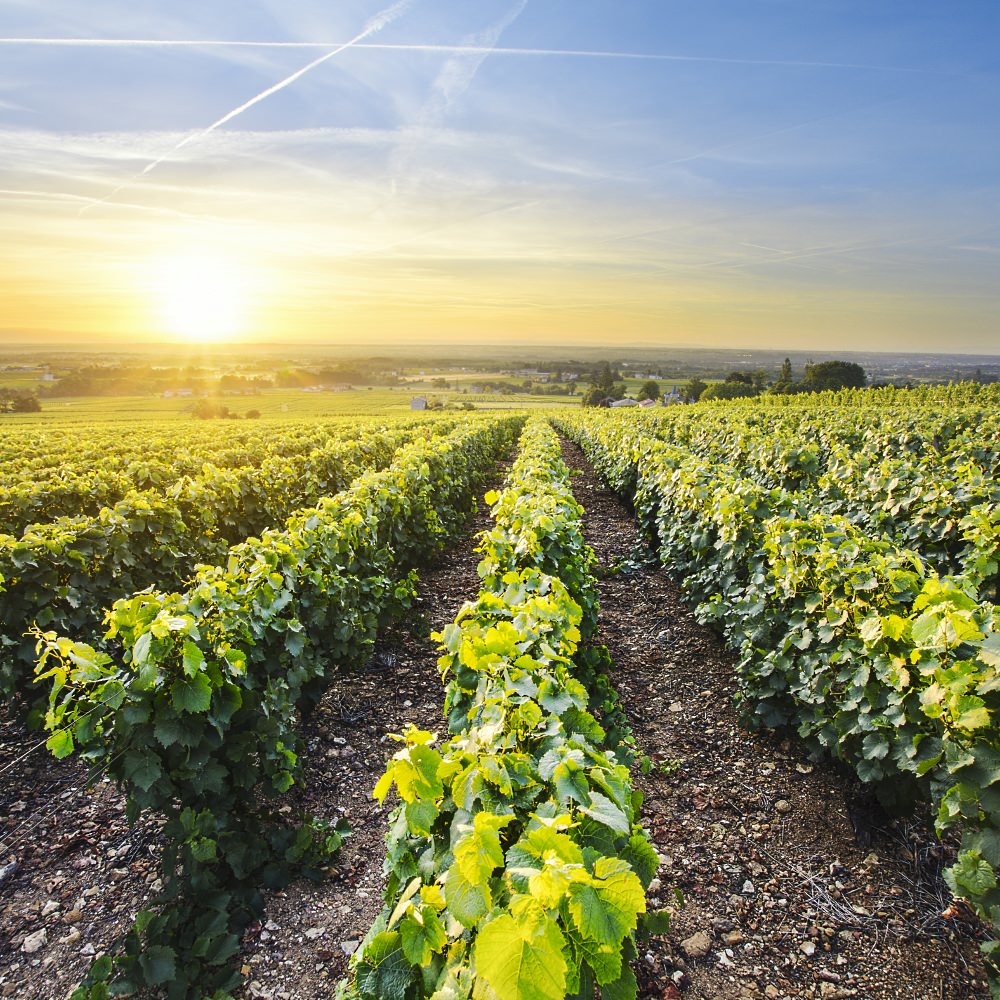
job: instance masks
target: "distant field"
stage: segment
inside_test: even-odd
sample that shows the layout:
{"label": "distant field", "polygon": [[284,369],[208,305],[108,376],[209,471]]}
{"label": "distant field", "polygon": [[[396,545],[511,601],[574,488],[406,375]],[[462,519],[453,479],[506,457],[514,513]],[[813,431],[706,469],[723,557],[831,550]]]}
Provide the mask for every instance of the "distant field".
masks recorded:
{"label": "distant field", "polygon": [[[250,410],[257,410],[265,418],[292,418],[355,415],[401,414],[410,412],[410,401],[416,393],[409,389],[363,388],[342,392],[309,392],[281,389],[265,390],[257,395],[212,397],[214,401],[226,406],[242,418]],[[13,424],[81,423],[97,420],[134,420],[163,419],[194,420],[191,410],[196,400],[189,397],[132,396],[128,397],[87,397],[44,399],[42,412],[34,414],[10,414],[0,417],[0,425]],[[446,392],[427,392],[427,398],[453,404],[467,402],[479,410],[545,409],[569,406],[580,407],[580,397],[550,397],[523,395],[470,395]]]}

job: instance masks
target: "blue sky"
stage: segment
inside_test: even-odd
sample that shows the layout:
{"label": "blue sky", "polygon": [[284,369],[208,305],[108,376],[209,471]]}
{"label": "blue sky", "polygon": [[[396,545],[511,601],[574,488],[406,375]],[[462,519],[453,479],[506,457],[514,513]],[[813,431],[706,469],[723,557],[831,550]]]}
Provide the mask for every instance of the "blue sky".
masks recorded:
{"label": "blue sky", "polygon": [[[1000,70],[1000,3],[981,2],[754,0],[715,2],[541,0],[174,3],[0,1],[0,334],[9,340],[168,337],[164,298],[232,298],[232,337],[271,340],[597,341],[832,349],[1000,352]],[[207,289],[173,265],[197,251]]]}

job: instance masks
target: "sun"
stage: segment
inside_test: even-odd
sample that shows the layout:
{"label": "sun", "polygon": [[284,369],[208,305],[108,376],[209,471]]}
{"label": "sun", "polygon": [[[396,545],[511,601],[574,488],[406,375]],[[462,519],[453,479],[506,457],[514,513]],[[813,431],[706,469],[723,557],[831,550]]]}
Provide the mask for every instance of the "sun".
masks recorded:
{"label": "sun", "polygon": [[152,286],[161,325],[172,335],[192,343],[213,343],[228,339],[241,332],[245,327],[249,291],[246,273],[236,258],[219,253],[195,250],[191,252],[177,252],[154,261]]}

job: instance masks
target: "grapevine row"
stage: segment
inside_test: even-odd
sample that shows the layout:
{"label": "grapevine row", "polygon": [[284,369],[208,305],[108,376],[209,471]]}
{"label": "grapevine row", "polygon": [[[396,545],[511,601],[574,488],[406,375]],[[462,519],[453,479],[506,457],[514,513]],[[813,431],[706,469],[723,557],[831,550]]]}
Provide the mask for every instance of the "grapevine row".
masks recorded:
{"label": "grapevine row", "polygon": [[[723,424],[708,423],[701,433],[754,441],[751,460],[745,448],[699,446],[697,451],[677,443],[656,421],[611,423],[596,416],[588,419],[593,426],[601,425],[602,442],[593,442],[592,447],[602,449],[618,489],[630,495],[635,491],[636,455],[629,456],[629,449],[652,447],[662,441],[661,453],[675,455],[679,463],[705,469],[709,477],[722,475],[739,480],[752,480],[761,495],[771,494],[777,508],[846,518],[856,529],[915,552],[940,575],[955,574],[978,587],[983,597],[996,597],[1000,583],[997,558],[1000,553],[1000,485],[956,441],[948,467],[914,455],[889,460],[847,454],[842,447],[826,456],[826,468],[816,473],[818,446],[800,440],[802,429],[773,427],[766,446],[757,447],[764,439],[761,428],[745,433],[750,414],[734,414]],[[645,433],[651,426],[657,433]]]}
{"label": "grapevine row", "polygon": [[[34,641],[28,632],[32,625],[79,635],[98,631],[104,609],[116,598],[155,585],[167,590],[180,586],[198,564],[223,562],[231,545],[278,524],[319,497],[337,493],[365,470],[385,467],[399,448],[417,433],[415,427],[405,427],[372,440],[330,441],[322,448],[301,456],[266,461],[260,468],[207,469],[200,478],[183,480],[167,494],[137,490],[92,517],[60,518],[48,524],[31,526],[20,538],[0,534],[0,646],[5,654],[0,669],[0,693],[19,696],[31,702],[30,678],[34,659]],[[447,430],[449,425],[434,423],[429,430]]]}
{"label": "grapevine row", "polygon": [[727,468],[697,459],[688,452],[609,424],[579,419],[565,428],[580,442],[599,471],[617,488],[631,488],[638,514],[654,542],[663,565],[682,582],[702,621],[713,622],[739,654],[739,695],[751,720],[770,726],[791,725],[818,750],[845,760],[890,803],[904,808],[921,799],[934,804],[939,831],[957,826],[962,832],[961,852],[947,878],[955,894],[969,899],[985,919],[1000,927],[1000,893],[995,872],[1000,868],[1000,609],[977,596],[981,575],[996,574],[996,548],[983,553],[983,566],[958,577],[939,577],[916,553],[871,536],[840,516],[809,511],[808,496],[764,488]]}
{"label": "grapevine row", "polygon": [[[108,443],[109,452],[97,452],[80,437],[70,437],[66,452],[58,454],[58,465],[37,469],[6,470],[0,490],[0,531],[19,536],[29,525],[45,523],[61,517],[93,515],[136,491],[166,493],[175,496],[184,492],[189,481],[242,476],[248,482],[267,469],[280,473],[285,463],[305,462],[308,456],[323,452],[331,445],[371,441],[383,436],[394,438],[403,432],[418,433],[415,425],[399,422],[386,426],[371,422],[341,422],[337,424],[315,424],[278,430],[271,424],[251,438],[233,442],[227,433],[208,440],[188,437],[188,430],[174,428],[172,433],[158,439],[151,434],[145,453],[122,452],[114,441]],[[28,453],[33,442],[24,440],[22,453]]]}
{"label": "grapevine row", "polygon": [[587,644],[596,629],[597,601],[592,552],[582,539],[581,510],[570,492],[556,437],[548,425],[534,420],[522,435],[520,454],[501,493],[488,496],[497,525],[482,539],[481,592],[440,635],[450,738],[436,747],[434,735],[410,727],[373,794],[382,802],[393,787],[400,801],[388,820],[385,907],[353,958],[340,998],[372,1000],[490,996],[505,1000],[592,998],[598,985],[604,998],[636,997],[636,982],[628,961],[636,956],[635,933],[659,859],[636,820],[641,797],[632,790],[626,764],[631,744],[609,737],[591,710],[598,698],[583,682],[606,664],[607,652]]}
{"label": "grapevine row", "polygon": [[[6,483],[59,478],[65,471],[99,467],[110,472],[129,471],[135,485],[166,485],[181,475],[196,475],[206,461],[224,468],[252,464],[270,455],[300,453],[322,445],[330,435],[343,438],[352,435],[352,428],[362,429],[358,422],[337,420],[226,424],[223,434],[217,424],[165,421],[160,420],[132,426],[112,423],[75,425],[18,425],[0,427],[0,470]],[[162,468],[164,479],[154,479]]]}

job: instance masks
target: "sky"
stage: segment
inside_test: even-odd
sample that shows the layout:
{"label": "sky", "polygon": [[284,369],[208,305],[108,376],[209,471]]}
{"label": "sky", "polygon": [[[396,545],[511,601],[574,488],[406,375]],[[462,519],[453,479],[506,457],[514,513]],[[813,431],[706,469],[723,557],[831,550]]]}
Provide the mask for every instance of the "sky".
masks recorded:
{"label": "sky", "polygon": [[0,343],[171,342],[594,344],[1000,353],[1000,2],[978,0],[384,0],[0,0]]}

